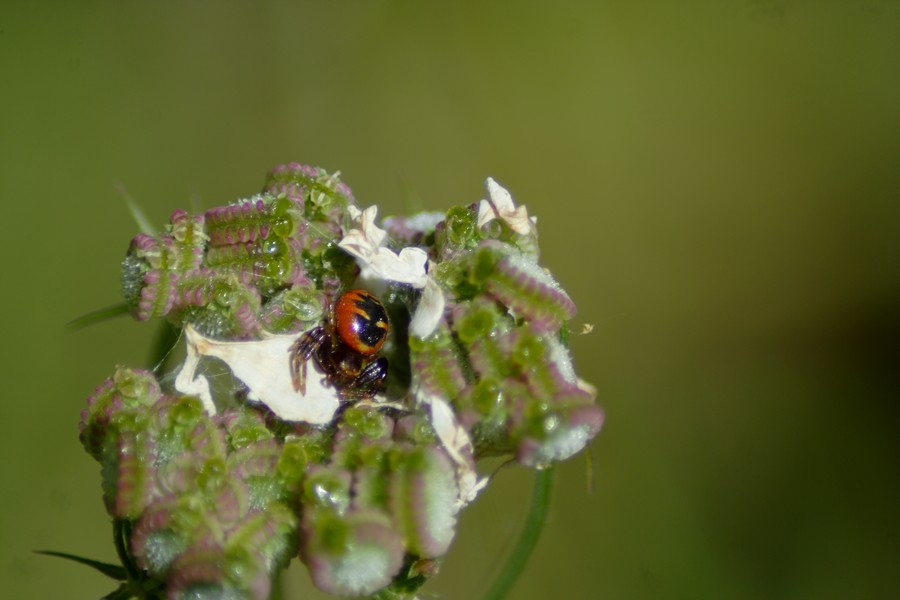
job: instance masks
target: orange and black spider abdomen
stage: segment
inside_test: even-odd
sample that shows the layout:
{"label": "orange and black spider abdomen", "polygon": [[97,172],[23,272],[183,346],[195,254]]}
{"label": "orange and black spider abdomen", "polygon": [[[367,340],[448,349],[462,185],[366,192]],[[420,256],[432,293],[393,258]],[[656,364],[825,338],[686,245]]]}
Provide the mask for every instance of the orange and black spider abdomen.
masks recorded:
{"label": "orange and black spider abdomen", "polygon": [[335,327],[342,342],[354,351],[364,356],[374,355],[381,347],[389,330],[389,325],[386,312],[380,301],[372,294],[365,290],[357,289],[342,294],[335,305],[334,312]]}

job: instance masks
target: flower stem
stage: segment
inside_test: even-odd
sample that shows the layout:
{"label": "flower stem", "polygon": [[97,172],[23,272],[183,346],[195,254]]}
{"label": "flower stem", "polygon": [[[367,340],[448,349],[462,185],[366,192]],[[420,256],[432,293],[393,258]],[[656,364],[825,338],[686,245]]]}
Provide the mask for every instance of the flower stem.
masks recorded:
{"label": "flower stem", "polygon": [[130,524],[127,520],[116,518],[113,522],[115,548],[118,556],[127,573],[129,582],[137,581],[140,575],[139,571],[133,561],[128,549],[128,540],[130,536]]}
{"label": "flower stem", "polygon": [[554,469],[550,467],[536,472],[530,507],[526,516],[524,525],[514,549],[494,583],[485,595],[482,600],[503,600],[515,585],[539,539],[550,503],[554,474]]}

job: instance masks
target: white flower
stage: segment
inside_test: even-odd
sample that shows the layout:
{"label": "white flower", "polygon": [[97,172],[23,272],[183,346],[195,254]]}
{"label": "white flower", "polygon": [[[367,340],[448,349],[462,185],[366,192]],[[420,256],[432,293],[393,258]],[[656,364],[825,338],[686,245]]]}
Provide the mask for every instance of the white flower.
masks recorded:
{"label": "white flower", "polygon": [[337,390],[332,386],[326,386],[325,378],[314,375],[318,372],[313,360],[307,363],[307,368],[313,371],[306,379],[306,392],[303,396],[293,386],[289,357],[290,349],[298,335],[274,335],[255,341],[228,342],[207,338],[188,325],[184,330],[187,343],[187,357],[176,378],[175,389],[181,393],[199,397],[209,414],[216,414],[207,377],[196,372],[202,357],[216,357],[225,362],[235,376],[247,386],[249,400],[263,403],[284,421],[304,422],[317,425],[330,423],[339,405]]}
{"label": "white flower", "polygon": [[491,200],[481,200],[478,209],[477,224],[479,228],[494,219],[499,219],[505,221],[513,231],[521,235],[528,235],[534,231],[536,221],[536,217],[529,217],[525,206],[516,207],[511,195],[506,189],[501,186],[492,178],[488,177],[485,183]]}
{"label": "white flower", "polygon": [[398,254],[383,246],[386,238],[386,231],[375,225],[377,206],[368,207],[363,212],[351,205],[350,213],[355,222],[355,227],[348,232],[338,245],[356,258],[361,268],[360,279],[371,287],[377,288],[381,282],[390,281],[408,284],[423,291],[410,325],[410,334],[424,339],[435,330],[443,314],[445,303],[444,295],[438,283],[427,274],[427,254],[419,248],[413,247],[403,248]]}
{"label": "white flower", "polygon": [[376,226],[374,221],[377,213],[377,206],[370,206],[362,212],[352,205],[349,209],[351,216],[356,222],[356,227],[350,230],[339,243],[340,247],[355,257],[360,264],[362,270],[360,279],[370,279],[374,276],[379,279],[409,284],[418,289],[424,288],[427,280],[426,264],[428,259],[427,255],[422,249],[411,247],[405,248],[398,254],[383,246],[387,231]]}

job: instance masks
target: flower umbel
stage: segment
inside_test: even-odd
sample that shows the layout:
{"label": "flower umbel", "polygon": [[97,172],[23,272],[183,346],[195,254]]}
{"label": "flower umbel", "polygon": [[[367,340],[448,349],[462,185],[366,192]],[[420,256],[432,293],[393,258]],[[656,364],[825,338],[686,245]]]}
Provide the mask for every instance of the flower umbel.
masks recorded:
{"label": "flower umbel", "polygon": [[439,212],[391,218],[379,227],[376,207],[358,208],[349,187],[322,169],[292,163],[272,170],[261,194],[194,216],[177,209],[161,234],[135,236],[121,268],[124,301],[138,320],[162,317],[184,332],[186,358],[174,375],[120,368],[94,392],[81,416],[81,440],[87,452],[101,463],[105,506],[122,533],[122,555],[129,574],[119,597],[216,598],[268,598],[275,574],[297,555],[322,591],[348,597],[409,598],[437,570],[453,539],[460,512],[489,482],[475,467],[481,457],[505,455],[539,470],[581,451],[599,431],[603,420],[593,387],[577,377],[565,341],[576,306],[555,279],[538,262],[536,220],[491,178],[487,182],[489,199]]}

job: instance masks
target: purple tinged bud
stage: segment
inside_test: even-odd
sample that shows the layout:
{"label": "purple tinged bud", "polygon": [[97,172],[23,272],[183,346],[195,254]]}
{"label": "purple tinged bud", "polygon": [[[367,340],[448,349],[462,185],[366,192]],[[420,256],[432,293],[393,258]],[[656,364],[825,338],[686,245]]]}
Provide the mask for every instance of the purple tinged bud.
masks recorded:
{"label": "purple tinged bud", "polygon": [[[274,438],[274,434],[267,428],[264,418],[260,411],[247,405],[242,405],[241,407],[221,413],[214,419],[224,427],[227,434],[229,448],[234,452],[250,447],[256,447],[258,443],[268,449],[268,442]],[[280,456],[281,448],[276,445]]]}
{"label": "purple tinged bud", "polygon": [[154,317],[159,317],[168,315],[176,304],[177,297],[178,273],[157,269],[149,271],[145,274],[138,304],[135,315],[138,320],[144,320]]}
{"label": "purple tinged bud", "polygon": [[261,326],[268,331],[275,333],[296,333],[307,330],[320,323],[324,317],[325,299],[324,294],[304,277],[302,283],[295,284],[289,289],[278,293],[262,307],[260,317]]}
{"label": "purple tinged bud", "polygon": [[263,511],[254,511],[248,514],[240,526],[229,535],[226,545],[226,551],[232,549],[239,549],[257,554],[263,558],[266,569],[270,572],[279,566],[284,566],[296,550],[293,534],[297,526],[297,518],[284,504],[274,504]]}
{"label": "purple tinged bud", "polygon": [[247,500],[251,509],[265,509],[271,504],[281,499],[285,494],[285,489],[283,484],[277,476],[278,463],[281,456],[281,448],[275,439],[255,444],[236,451],[229,455],[228,464],[231,477],[243,482],[246,486]]}
{"label": "purple tinged bud", "polygon": [[561,413],[552,414],[545,417],[545,434],[541,437],[527,436],[520,441],[516,457],[518,462],[529,467],[544,468],[555,462],[567,459],[582,450],[598,433],[604,420],[602,408],[593,404],[586,404]]}
{"label": "purple tinged bud", "polygon": [[124,412],[130,413],[148,407],[162,397],[160,387],[154,376],[146,371],[120,368],[115,375],[96,388],[94,392],[88,399],[88,407],[81,413],[82,419],[80,423],[80,438],[87,451],[97,460],[101,460],[107,438],[110,434],[115,433],[115,429],[110,429],[111,423]]}
{"label": "purple tinged bud", "polygon": [[249,494],[246,483],[235,477],[225,479],[212,500],[210,511],[222,527],[229,529],[238,525],[248,511],[249,505]]}
{"label": "purple tinged bud", "polygon": [[395,468],[391,474],[390,501],[391,510],[400,528],[404,532],[409,550],[420,557],[431,558],[443,555],[447,550],[455,534],[458,493],[458,488],[452,464],[444,452],[432,447],[419,447],[397,454]]}
{"label": "purple tinged bud", "polygon": [[111,515],[118,518],[135,519],[143,512],[150,500],[152,492],[151,486],[155,475],[151,462],[146,455],[147,440],[139,434],[129,430],[123,430],[119,435],[117,445],[118,453],[114,456],[107,456],[105,461],[109,461],[109,467],[104,469],[105,478],[114,478],[106,480],[107,508]]}
{"label": "purple tinged bud", "polygon": [[532,395],[540,401],[550,402],[559,392],[577,388],[568,352],[553,335],[543,335],[533,327],[533,323],[528,323],[506,334],[501,340],[501,344],[508,353],[515,371],[522,374]]}
{"label": "purple tinged bud", "polygon": [[174,559],[184,551],[188,544],[187,539],[172,526],[172,513],[177,510],[177,497],[170,496],[154,500],[147,508],[137,521],[132,531],[131,538],[131,550],[140,567],[146,569],[155,574],[161,574],[165,572]]}
{"label": "purple tinged bud", "polygon": [[416,339],[411,340],[411,366],[417,382],[427,393],[449,399],[456,397],[467,385],[466,379],[463,372],[462,360],[446,325],[442,323],[434,334],[424,341]]}
{"label": "purple tinged bud", "polygon": [[366,596],[374,593],[388,585],[401,568],[404,554],[403,543],[396,529],[385,514],[377,511],[352,511],[340,519],[326,513],[317,516],[313,535],[305,539],[306,547],[304,554],[313,581],[319,589],[330,594],[353,597]]}
{"label": "purple tinged bud", "polygon": [[204,232],[204,219],[202,215],[192,216],[182,210],[175,210],[170,220],[170,231],[176,252],[174,268],[182,272],[188,272],[199,268],[202,262],[204,249],[208,238]]}
{"label": "purple tinged bud", "polygon": [[390,463],[389,456],[391,445],[385,441],[376,443],[371,442],[365,446],[359,454],[360,465],[354,473],[352,506],[354,510],[387,510],[388,506],[390,482]]}
{"label": "purple tinged bud", "polygon": [[178,556],[173,562],[168,580],[167,595],[170,600],[205,599],[239,597],[235,592],[239,591],[228,584],[225,578],[226,564],[226,558],[218,547],[205,545],[200,547],[193,546]]}
{"label": "purple tinged bud", "polygon": [[326,508],[332,510],[338,514],[344,513],[350,505],[350,493],[352,478],[350,472],[343,468],[321,465],[311,465],[308,470],[303,485],[303,501],[306,506]]}
{"label": "purple tinged bud", "polygon": [[[113,404],[116,398],[116,390],[113,378],[109,378],[102,384],[95,389],[94,394],[88,398],[88,407],[82,410],[79,426],[80,432],[80,439],[86,450],[97,460],[101,460],[101,453],[111,417],[117,409]],[[118,409],[122,406],[120,401]]]}
{"label": "purple tinged bud", "polygon": [[258,304],[254,304],[252,300],[241,302],[233,307],[235,324],[234,333],[235,338],[240,339],[245,339],[254,337],[260,331],[260,325],[257,314]]}
{"label": "purple tinged bud", "polygon": [[[295,202],[303,202],[309,199],[312,204],[319,204],[322,200],[316,196],[336,196],[342,199],[342,204],[354,204],[355,202],[351,189],[339,180],[336,174],[330,174],[322,168],[296,163],[291,163],[284,165],[280,165],[271,170],[267,176],[263,192],[278,195],[283,195]],[[304,204],[304,208],[310,208]]]}
{"label": "purple tinged bud", "polygon": [[397,421],[394,431],[394,439],[398,441],[403,441],[410,442],[414,444],[426,444],[435,443],[437,439],[433,429],[427,419],[422,414],[411,414],[400,417]]}
{"label": "purple tinged bud", "polygon": [[140,256],[144,256],[151,253],[159,251],[159,241],[154,237],[143,233],[139,233],[131,240],[131,251],[136,253]]}
{"label": "purple tinged bud", "polygon": [[178,283],[178,295],[176,304],[178,309],[183,309],[189,307],[201,307],[215,300],[214,295],[216,288],[220,283],[220,279],[215,271],[208,269],[200,269],[192,273],[181,278]]}
{"label": "purple tinged bud", "polygon": [[479,377],[500,380],[505,379],[510,373],[510,369],[508,357],[499,342],[497,336],[486,336],[473,341],[469,347],[469,356],[472,366]]}
{"label": "purple tinged bud", "polygon": [[159,493],[165,495],[171,494],[178,495],[184,494],[190,492],[193,488],[195,480],[196,474],[192,464],[193,457],[188,455],[157,466],[156,483]]}
{"label": "purple tinged bud", "polygon": [[242,448],[231,453],[228,458],[229,467],[237,477],[243,480],[253,477],[261,477],[271,475],[277,467],[281,453],[281,449],[276,439],[269,439]]}
{"label": "purple tinged bud", "polygon": [[274,199],[270,197],[244,200],[232,205],[210,209],[205,213],[206,227],[210,248],[240,244],[254,243],[268,237],[270,231],[272,218],[269,201]]}
{"label": "purple tinged bud", "polygon": [[340,182],[335,187],[335,191],[341,196],[347,199],[351,203],[356,203],[351,189],[346,183]]}
{"label": "purple tinged bud", "polygon": [[495,242],[485,242],[481,244],[482,252],[491,250],[497,257],[493,272],[485,278],[486,291],[510,308],[514,313],[532,321],[532,326],[541,328],[542,332],[555,332],[563,322],[572,318],[575,313],[575,305],[558,283],[533,259],[508,246]]}

